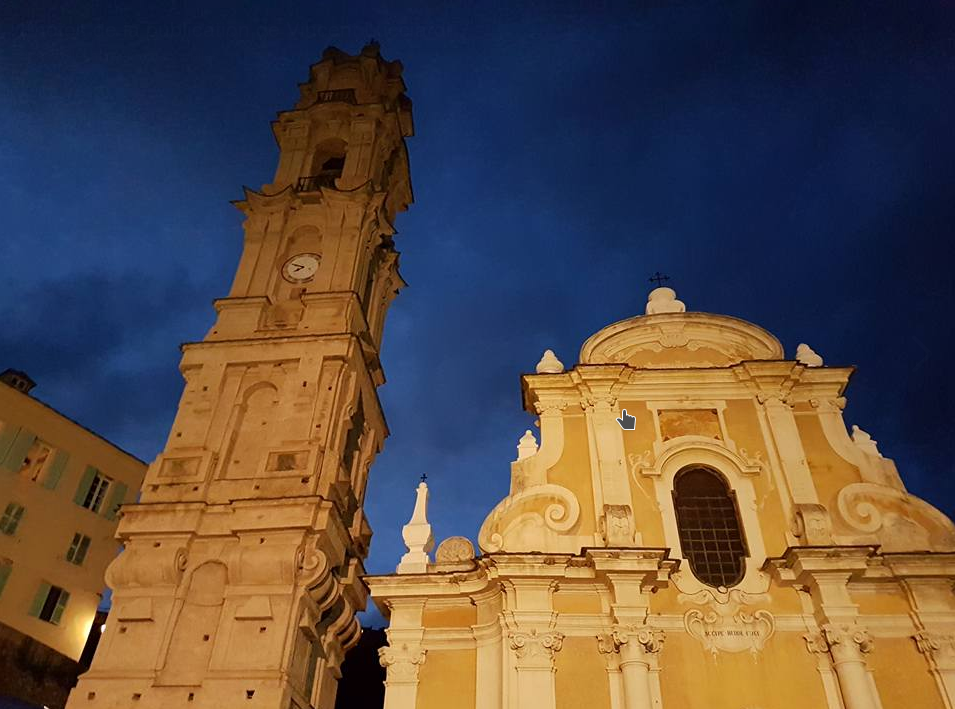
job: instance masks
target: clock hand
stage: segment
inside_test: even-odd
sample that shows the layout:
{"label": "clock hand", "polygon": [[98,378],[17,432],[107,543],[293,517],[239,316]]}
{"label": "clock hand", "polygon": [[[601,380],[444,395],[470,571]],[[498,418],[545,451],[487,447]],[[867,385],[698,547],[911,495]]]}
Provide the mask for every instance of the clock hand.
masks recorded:
{"label": "clock hand", "polygon": [[295,271],[299,271],[303,269],[305,265],[299,264],[292,264],[292,266]]}

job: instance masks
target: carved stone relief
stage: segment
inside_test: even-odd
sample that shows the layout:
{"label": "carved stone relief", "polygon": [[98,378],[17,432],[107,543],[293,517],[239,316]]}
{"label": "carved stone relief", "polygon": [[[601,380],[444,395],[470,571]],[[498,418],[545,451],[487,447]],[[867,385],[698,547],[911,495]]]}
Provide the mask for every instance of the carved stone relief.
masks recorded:
{"label": "carved stone relief", "polygon": [[427,651],[418,645],[410,646],[405,642],[396,647],[388,646],[380,648],[378,652],[380,665],[387,669],[387,683],[417,683],[419,669],[426,659]]}
{"label": "carved stone relief", "polygon": [[706,589],[690,596],[681,595],[678,600],[704,606],[703,609],[690,609],[684,616],[684,626],[687,632],[701,642],[706,650],[710,651],[714,656],[721,652],[735,653],[748,651],[754,654],[760,651],[775,632],[775,617],[766,609],[752,609],[746,606],[754,603],[768,601],[768,594],[750,594],[732,588],[723,599]]}

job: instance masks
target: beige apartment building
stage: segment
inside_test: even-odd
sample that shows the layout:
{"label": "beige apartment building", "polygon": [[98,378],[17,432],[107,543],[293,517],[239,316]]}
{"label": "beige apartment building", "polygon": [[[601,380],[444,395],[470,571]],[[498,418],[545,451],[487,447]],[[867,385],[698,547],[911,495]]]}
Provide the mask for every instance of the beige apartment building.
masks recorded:
{"label": "beige apartment building", "polygon": [[[7,658],[0,680],[0,694],[12,694],[53,706],[57,692],[50,688],[52,704],[32,690],[23,690],[24,668],[10,667],[10,657],[27,657],[53,665],[62,664],[48,649],[74,662],[80,658],[105,587],[104,572],[120,548],[114,536],[118,522],[118,510],[121,504],[134,501],[145,473],[146,464],[30,395],[33,383],[24,373],[7,370],[0,377],[0,606],[0,654]],[[65,701],[67,686],[59,691]]]}

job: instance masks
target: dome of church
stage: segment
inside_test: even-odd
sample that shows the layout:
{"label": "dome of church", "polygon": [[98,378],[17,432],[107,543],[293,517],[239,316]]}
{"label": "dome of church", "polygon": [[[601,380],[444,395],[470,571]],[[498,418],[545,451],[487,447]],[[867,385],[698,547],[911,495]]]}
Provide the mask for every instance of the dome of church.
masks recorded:
{"label": "dome of church", "polygon": [[609,325],[591,336],[582,346],[579,358],[580,364],[624,364],[637,368],[681,368],[724,367],[750,360],[783,360],[784,356],[782,345],[771,333],[751,323],[729,316],[687,311],[684,303],[677,299],[674,289],[662,287],[653,290],[649,295],[645,315],[632,317]]}

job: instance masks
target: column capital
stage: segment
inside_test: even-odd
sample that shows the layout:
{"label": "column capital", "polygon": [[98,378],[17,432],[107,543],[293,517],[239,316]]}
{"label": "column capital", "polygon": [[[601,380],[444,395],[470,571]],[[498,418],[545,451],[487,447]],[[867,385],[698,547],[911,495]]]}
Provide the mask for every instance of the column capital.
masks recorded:
{"label": "column capital", "polygon": [[562,633],[551,630],[539,630],[535,628],[527,630],[515,630],[508,633],[508,643],[516,658],[518,669],[553,669],[554,655],[561,650],[564,637]]}
{"label": "column capital", "polygon": [[955,634],[935,632],[920,629],[913,637],[919,652],[925,655],[940,669],[950,670],[955,668]]}
{"label": "column capital", "polygon": [[864,656],[873,650],[874,642],[866,629],[857,624],[845,624],[827,623],[822,626],[818,632],[803,635],[810,653],[830,653],[834,661],[864,661]]}
{"label": "column capital", "polygon": [[635,655],[640,656],[656,654],[661,651],[666,636],[663,630],[644,626],[616,625],[608,633],[597,635],[598,645],[598,651],[602,653],[616,653],[625,652],[630,656]]}
{"label": "column capital", "polygon": [[378,652],[380,665],[387,670],[387,683],[417,683],[419,667],[425,662],[427,651],[419,645],[410,645],[405,642],[398,646],[387,646],[380,648]]}

